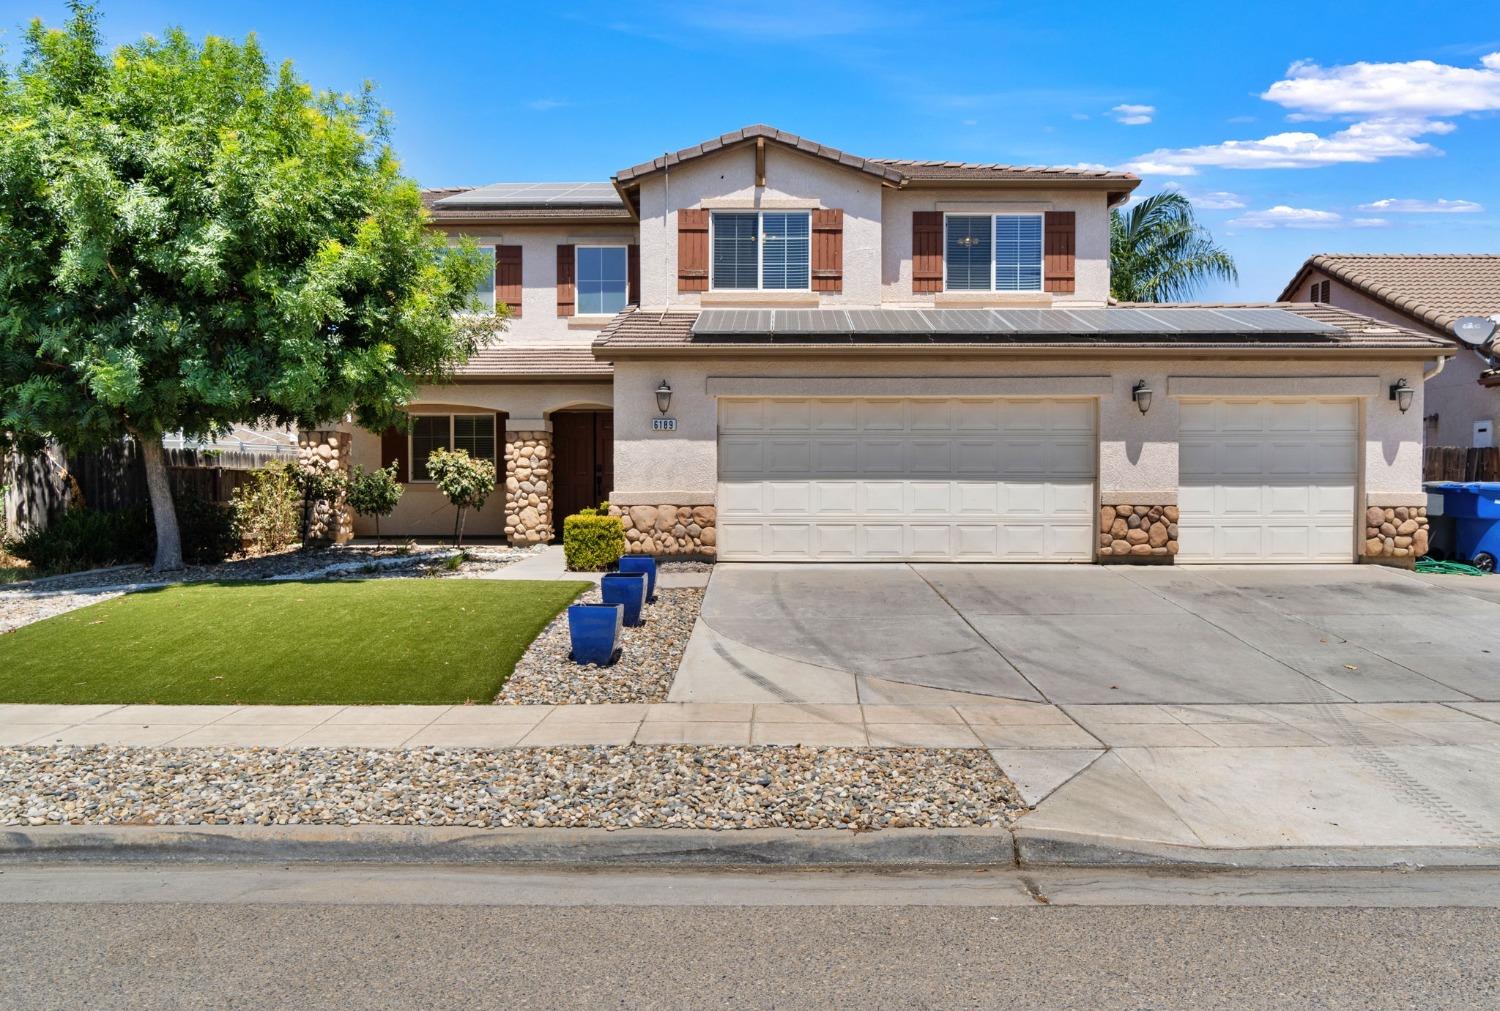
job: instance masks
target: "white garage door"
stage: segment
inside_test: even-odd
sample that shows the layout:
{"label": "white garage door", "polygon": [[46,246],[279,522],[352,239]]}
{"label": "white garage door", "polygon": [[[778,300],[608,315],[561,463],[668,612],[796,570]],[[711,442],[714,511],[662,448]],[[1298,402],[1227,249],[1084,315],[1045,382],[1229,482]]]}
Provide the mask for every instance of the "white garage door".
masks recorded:
{"label": "white garage door", "polygon": [[1358,410],[1355,400],[1264,399],[1182,400],[1180,432],[1180,562],[1349,562],[1354,560],[1357,469]]}
{"label": "white garage door", "polygon": [[1095,406],[1090,399],[904,398],[836,399],[722,399],[719,404],[718,556],[725,560],[1091,560],[1094,538]]}

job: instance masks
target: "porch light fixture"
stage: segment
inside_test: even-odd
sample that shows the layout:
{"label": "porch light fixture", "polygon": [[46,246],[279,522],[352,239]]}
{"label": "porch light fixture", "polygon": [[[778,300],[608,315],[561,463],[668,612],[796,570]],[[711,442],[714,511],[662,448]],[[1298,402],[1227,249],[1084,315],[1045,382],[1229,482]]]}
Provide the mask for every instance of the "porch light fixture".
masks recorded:
{"label": "porch light fixture", "polygon": [[669,411],[672,394],[672,389],[664,378],[655,391],[656,403],[660,413],[664,415]]}
{"label": "porch light fixture", "polygon": [[1411,407],[1414,397],[1415,390],[1407,384],[1406,379],[1402,378],[1389,388],[1389,399],[1396,402],[1401,413],[1406,413]]}
{"label": "porch light fixture", "polygon": [[1152,404],[1153,392],[1144,380],[1135,383],[1132,392],[1132,397],[1140,411],[1143,415],[1148,412]]}

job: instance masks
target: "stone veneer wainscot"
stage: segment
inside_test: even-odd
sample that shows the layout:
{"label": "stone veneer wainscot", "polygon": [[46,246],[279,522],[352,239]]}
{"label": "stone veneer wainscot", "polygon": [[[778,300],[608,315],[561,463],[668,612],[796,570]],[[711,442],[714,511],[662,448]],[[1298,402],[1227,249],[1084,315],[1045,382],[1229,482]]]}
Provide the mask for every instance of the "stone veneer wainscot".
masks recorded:
{"label": "stone veneer wainscot", "polygon": [[1427,553],[1429,542],[1429,524],[1426,506],[1372,506],[1365,511],[1365,536],[1363,554],[1363,561],[1407,567],[1414,566],[1416,559]]}
{"label": "stone veneer wainscot", "polygon": [[1174,505],[1139,505],[1130,503],[1102,504],[1099,515],[1098,556],[1101,560],[1156,561],[1170,561],[1179,551],[1178,534],[1179,508]]}
{"label": "stone veneer wainscot", "polygon": [[609,514],[620,518],[624,527],[627,553],[667,556],[714,558],[716,554],[716,507],[710,504],[690,505],[661,504],[657,505],[610,506]]}

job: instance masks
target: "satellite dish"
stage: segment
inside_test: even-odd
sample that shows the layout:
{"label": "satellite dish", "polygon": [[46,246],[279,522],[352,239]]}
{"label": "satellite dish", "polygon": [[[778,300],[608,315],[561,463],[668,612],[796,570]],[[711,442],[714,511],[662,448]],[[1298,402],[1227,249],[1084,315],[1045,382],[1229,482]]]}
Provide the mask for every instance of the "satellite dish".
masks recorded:
{"label": "satellite dish", "polygon": [[1467,316],[1454,321],[1453,331],[1458,340],[1467,346],[1478,349],[1486,346],[1492,339],[1498,326],[1494,319],[1480,316]]}

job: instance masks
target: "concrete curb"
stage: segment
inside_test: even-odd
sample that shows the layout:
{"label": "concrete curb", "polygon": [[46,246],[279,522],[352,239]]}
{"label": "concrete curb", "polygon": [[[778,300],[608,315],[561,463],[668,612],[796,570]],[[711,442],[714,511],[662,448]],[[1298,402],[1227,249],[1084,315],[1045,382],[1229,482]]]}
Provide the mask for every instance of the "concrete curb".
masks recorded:
{"label": "concrete curb", "polygon": [[358,826],[162,826],[54,826],[0,829],[0,863],[37,862],[290,862],[585,865],[602,866],[765,867],[915,867],[1014,866],[1013,835],[1006,829],[901,829],[878,831],[767,829],[735,830],[651,829],[485,829],[362,825]]}
{"label": "concrete curb", "polygon": [[0,863],[400,863],[642,867],[893,868],[906,869],[963,867],[1240,869],[1245,870],[1438,868],[1500,869],[1500,847],[1381,846],[1209,848],[1099,835],[1016,829],[890,829],[878,831],[767,829],[735,830],[649,829],[487,829],[360,825],[356,826],[52,826],[0,829]]}
{"label": "concrete curb", "polygon": [[1193,846],[1099,834],[1074,833],[1052,830],[1029,830],[1022,825],[1013,830],[1018,864],[1021,868],[1121,868],[1232,869],[1255,870],[1435,868],[1500,869],[1500,846],[1420,846],[1310,846],[1220,847]]}

